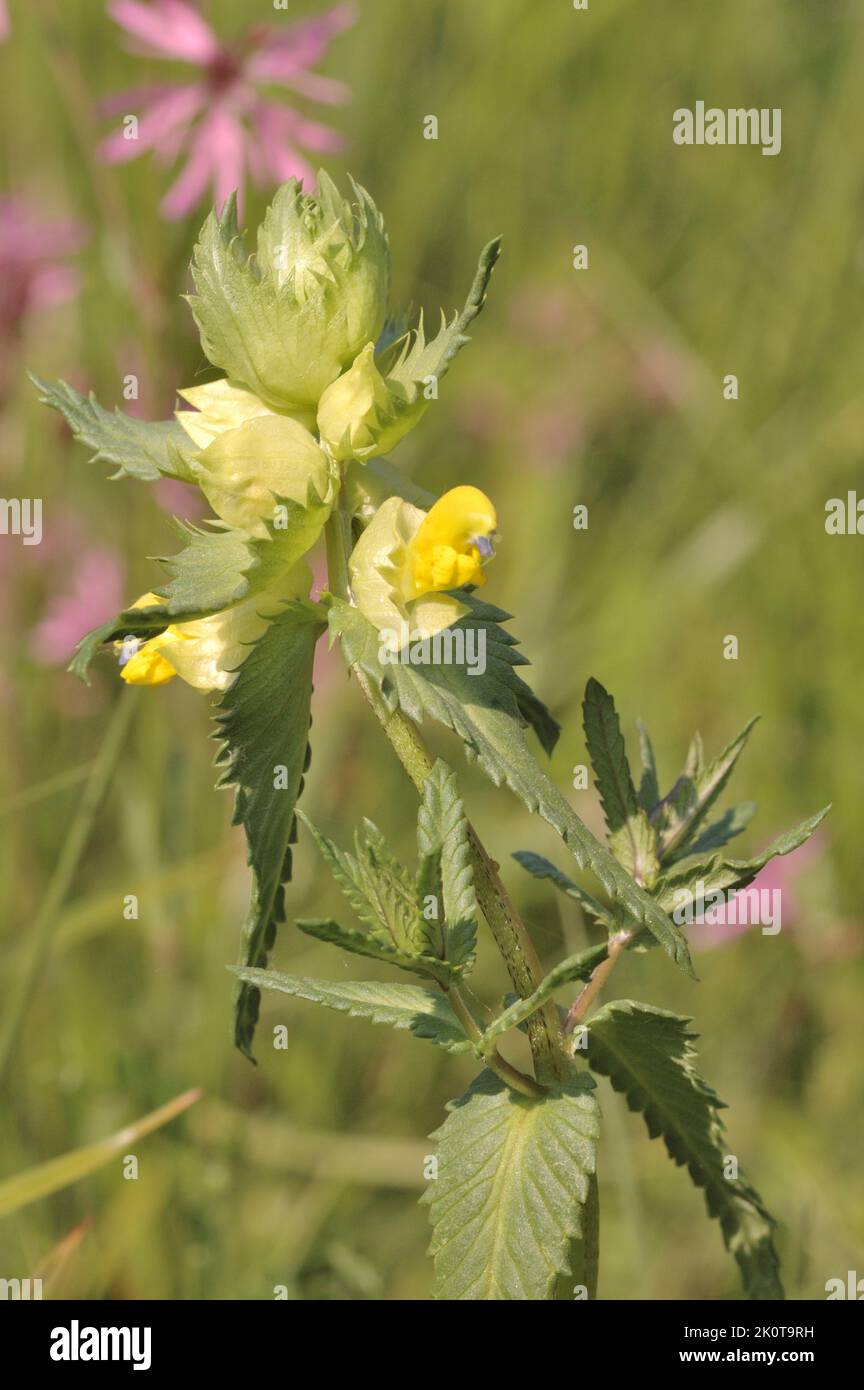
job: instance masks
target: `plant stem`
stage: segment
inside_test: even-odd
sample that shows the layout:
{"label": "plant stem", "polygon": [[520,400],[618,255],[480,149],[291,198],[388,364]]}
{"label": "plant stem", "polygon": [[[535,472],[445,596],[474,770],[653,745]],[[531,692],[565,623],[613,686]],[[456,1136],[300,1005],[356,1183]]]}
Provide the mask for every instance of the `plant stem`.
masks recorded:
{"label": "plant stem", "polygon": [[571,1006],[564,1022],[564,1033],[569,1034],[583,1021],[587,1011],[607,979],[621,955],[633,937],[633,931],[625,930],[613,935],[609,940],[607,956],[597,966]]}
{"label": "plant stem", "polygon": [[51,950],[52,938],[62,907],[71,888],[90,837],[98,810],[115,771],[135,703],[135,692],[127,689],[118,698],[102,745],[94,762],[36,920],[31,929],[30,953],[5,1014],[4,1026],[0,1039],[0,1085],[4,1077],[29,1004]]}
{"label": "plant stem", "polygon": [[[510,1086],[529,1098],[535,1099],[545,1094],[545,1088],[513,1066],[494,1048],[491,1053],[486,1053],[484,1059],[486,1064]],[[453,1010],[462,1025],[467,1037],[474,1043],[479,1043],[482,1037],[482,1033],[456,986],[448,986],[444,991]]]}
{"label": "plant stem", "polygon": [[[473,828],[469,824],[469,836],[478,902],[500,950],[515,990],[521,998],[528,998],[541,983],[543,972],[533,941],[501,881],[497,864],[491,859]],[[390,709],[363,670],[354,665],[353,673],[402,765],[420,793],[434,763],[413,721],[400,709]],[[563,1079],[570,1065],[563,1049],[563,1036],[556,1006],[550,1001],[528,1018],[527,1027],[537,1081],[546,1082]],[[327,547],[330,589],[335,596],[348,600],[345,512],[335,509],[327,523]]]}

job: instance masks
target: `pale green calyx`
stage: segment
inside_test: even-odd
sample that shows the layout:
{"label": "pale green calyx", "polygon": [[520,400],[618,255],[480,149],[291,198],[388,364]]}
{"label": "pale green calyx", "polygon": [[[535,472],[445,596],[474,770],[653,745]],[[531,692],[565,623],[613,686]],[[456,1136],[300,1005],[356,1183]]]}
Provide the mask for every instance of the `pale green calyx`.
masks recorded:
{"label": "pale green calyx", "polygon": [[370,342],[357,357],[351,367],[326,389],[319,405],[317,422],[321,439],[338,461],[364,460],[389,452],[419,418],[423,410],[412,408],[411,393],[399,383],[390,384],[379,372],[374,359],[374,344]]}
{"label": "pale green calyx", "polygon": [[285,416],[266,415],[248,419],[243,425],[220,433],[191,466],[194,477],[218,518],[260,540],[275,535],[286,552],[283,564],[292,563],[314,545],[331,509],[338,480],[333,465],[310,433],[297,421]]}
{"label": "pale green calyx", "polygon": [[352,181],[353,201],[345,200],[323,170],[319,175],[317,195],[306,194],[295,179],[279,188],[258,232],[256,256],[250,257],[238,228],[234,200],[229,199],[220,218],[208,217],[196,247],[192,269],[197,294],[189,299],[208,359],[274,409],[286,410],[311,424],[323,391],[352,363],[366,343],[376,340],[385,322],[390,280],[390,254],[383,220],[367,192]]}

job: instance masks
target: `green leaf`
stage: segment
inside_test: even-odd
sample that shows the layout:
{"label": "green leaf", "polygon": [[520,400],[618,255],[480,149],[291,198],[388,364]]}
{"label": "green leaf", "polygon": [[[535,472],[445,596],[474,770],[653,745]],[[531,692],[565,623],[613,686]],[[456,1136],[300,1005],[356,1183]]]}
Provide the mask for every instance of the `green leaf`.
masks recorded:
{"label": "green leaf", "polygon": [[574,882],[546,858],[535,853],[526,851],[516,851],[512,856],[519,864],[536,878],[550,880],[560,891],[577,902],[584,912],[610,930],[616,929],[618,925],[613,915],[594,897]]}
{"label": "green leaf", "polygon": [[573,955],[558,964],[546,975],[539,986],[529,997],[515,1001],[485,1029],[479,1047],[486,1054],[499,1036],[511,1028],[516,1027],[545,1004],[546,1000],[560,987],[578,980],[588,980],[595,969],[608,955],[607,947],[605,943]]}
{"label": "green leaf", "polygon": [[660,799],[657,768],[653,746],[646,727],[641,720],[637,722],[640,745],[640,752],[642,767],[642,775],[637,799],[640,805],[649,815]]}
{"label": "green leaf", "polygon": [[490,278],[501,249],[501,237],[490,242],[482,251],[470,292],[463,309],[448,322],[442,311],[439,333],[427,342],[422,312],[417,328],[406,333],[383,352],[376,365],[383,376],[403,387],[407,399],[413,403],[417,396],[418,387],[430,377],[440,380],[446,372],[452,359],[469,340],[467,330],[485,305]]}
{"label": "green leaf", "polygon": [[[424,784],[418,816],[417,836],[421,867],[418,883],[419,902],[427,895],[424,891],[433,880],[431,867],[436,866],[440,881],[440,909],[446,929],[442,945],[445,959],[466,971],[473,963],[476,951],[477,907],[467,821],[453,771],[439,759]],[[430,936],[430,950],[435,948],[434,932]],[[432,929],[437,925],[432,921],[427,926]]]}
{"label": "green leaf", "polygon": [[[683,857],[676,862],[658,885],[658,900],[669,912],[676,908],[682,910],[696,899],[703,888],[706,895],[720,891],[730,894],[746,888],[770,860],[793,852],[807,841],[832,807],[828,805],[792,829],[782,834],[757,855],[748,859],[726,858],[720,855]],[[690,895],[686,900],[682,895],[685,891]]]}
{"label": "green leaf", "polygon": [[[658,835],[658,845],[661,861],[679,857],[692,840],[711,807],[724,790],[758,716],[755,716],[717,758],[693,776],[686,769],[672,790],[657,809],[653,818]],[[695,757],[692,751],[688,756],[688,765],[695,770]]]}
{"label": "green leaf", "polygon": [[632,779],[619,720],[612,698],[600,683],[591,677],[587,684],[583,704],[583,717],[585,736],[610,837],[610,845],[617,858],[640,885],[651,884],[657,873],[656,838],[645,812],[639,805]]}
{"label": "green leaf", "polygon": [[400,950],[379,936],[359,930],[344,927],[331,919],[297,919],[295,924],[302,932],[319,940],[336,945],[349,952],[378,960],[395,967],[446,981],[450,978],[449,974],[434,957],[412,955]]}
{"label": "green leaf", "polygon": [[248,988],[272,990],[296,997],[376,1023],[410,1031],[419,1038],[429,1040],[453,1053],[467,1053],[474,1050],[444,996],[414,985],[376,982],[332,981],[299,977],[261,969],[232,967],[233,972]]}
{"label": "green leaf", "polygon": [[570,1273],[570,1244],[582,1234],[582,1213],[595,1163],[595,1142],[599,1132],[598,1113],[590,1076],[574,1074],[572,1081],[553,1088],[540,1100],[529,1100],[516,1094],[494,1074],[484,1070],[461,1099],[451,1103],[445,1124],[432,1136],[437,1141],[438,1175],[420,1201],[429,1206],[433,1232],[430,1250],[436,1262],[435,1298],[449,1300],[549,1300],[559,1278]]}
{"label": "green leaf", "polygon": [[[242,934],[240,964],[259,967],[265,965],[279,924],[284,920],[284,883],[291,876],[291,845],[296,835],[295,810],[307,766],[314,649],[322,628],[299,605],[276,616],[243,663],[233,684],[225,693],[216,711],[217,735],[222,744],[217,761],[222,768],[219,785],[236,787],[233,823],[243,825],[247,841],[247,857],[252,873],[251,899]],[[254,1062],[251,1050],[259,1008],[258,989],[240,982],[235,993],[235,1043]]]}
{"label": "green leaf", "polygon": [[189,460],[197,452],[182,426],[176,420],[151,423],[128,417],[117,409],[110,413],[100,406],[93,393],[86,397],[64,382],[51,383],[31,373],[30,377],[39,392],[40,401],[59,412],[65,419],[75,439],[95,451],[90,462],[105,462],[115,465],[117,470],[113,477],[129,476],[144,481],[154,481],[163,476],[194,484]]}
{"label": "green leaf", "polygon": [[328,922],[298,923],[301,928],[354,952],[366,955],[438,980],[443,985],[450,983],[459,970],[443,959],[438,948],[441,943],[432,939],[426,928],[416,897],[415,885],[393,856],[378,828],[369,820],[364,821],[366,839],[357,834],[355,856],[341,849],[320,832],[303,813],[298,812],[313,836],[335,880],[357,916],[367,929],[364,933]]}
{"label": "green leaf", "polygon": [[697,730],[694,734],[689,747],[683,771],[683,775],[697,782],[704,770],[704,748],[701,735]]}
{"label": "green leaf", "polygon": [[727,1179],[724,1175],[727,1146],[718,1113],[724,1104],[694,1070],[693,1034],[688,1031],[689,1019],[633,1001],[616,1001],[601,1008],[588,1023],[588,1066],[609,1078],[614,1088],[624,1094],[631,1110],[642,1113],[651,1138],[662,1136],[673,1162],[686,1166],[695,1184],[703,1189],[709,1214],[719,1219],[726,1246],[737,1260],[747,1297],[768,1300],[784,1298],[772,1236],[773,1223],[758,1194],[743,1178]]}
{"label": "green leaf", "polygon": [[341,638],[346,663],[358,666],[376,684],[388,708],[399,708],[418,724],[426,714],[454,731],[463,740],[467,757],[474,758],[495,786],[507,785],[530,810],[541,815],[564,839],[581,869],[589,868],[629,918],[652,933],[675,962],[693,974],[686,942],[676,926],[586,827],[540,767],[529,748],[515,703],[513,662],[519,659],[511,650],[513,642],[481,604],[471,600],[472,613],[461,620],[462,625],[474,624],[485,631],[487,669],[483,676],[473,676],[457,664],[418,666],[380,663],[378,632],[357,609],[338,601],[330,608],[330,630]]}
{"label": "green leaf", "polygon": [[[719,819],[708,826],[689,846],[687,850],[688,856],[701,854],[721,848],[730,840],[738,835],[748,826],[756,812],[757,804],[749,800],[727,810]],[[672,862],[676,859],[673,855]]]}
{"label": "green leaf", "polygon": [[388,870],[382,858],[370,859],[368,846],[358,836],[356,842],[357,856],[343,850],[330,840],[301,812],[300,817],[311,833],[334,878],[359,920],[368,928],[370,935],[386,946],[409,955],[416,943],[416,924],[417,910],[412,887]]}

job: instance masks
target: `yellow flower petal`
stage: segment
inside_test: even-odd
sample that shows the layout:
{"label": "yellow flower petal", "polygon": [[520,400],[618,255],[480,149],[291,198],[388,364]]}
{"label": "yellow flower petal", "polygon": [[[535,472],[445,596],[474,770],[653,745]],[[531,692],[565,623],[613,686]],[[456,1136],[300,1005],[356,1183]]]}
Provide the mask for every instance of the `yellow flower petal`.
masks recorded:
{"label": "yellow flower petal", "polygon": [[159,648],[160,638],[154,638],[142,645],[138,651],[127,660],[120,670],[121,678],[129,684],[157,686],[167,683],[179,673],[162,654]]}
{"label": "yellow flower petal", "polygon": [[[483,556],[477,542],[487,541],[497,526],[497,517],[494,506],[484,493],[475,487],[465,485],[449,490],[432,507],[414,536],[409,548],[410,572],[410,596],[461,587],[470,584],[478,586],[484,582]],[[483,547],[488,555],[491,549]]]}

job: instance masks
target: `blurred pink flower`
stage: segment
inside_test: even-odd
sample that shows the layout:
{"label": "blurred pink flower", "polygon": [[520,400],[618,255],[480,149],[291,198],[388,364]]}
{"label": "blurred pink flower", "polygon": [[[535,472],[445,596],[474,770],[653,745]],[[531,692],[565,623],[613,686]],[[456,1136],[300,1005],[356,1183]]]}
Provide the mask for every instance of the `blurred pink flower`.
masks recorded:
{"label": "blurred pink flower", "polygon": [[49,666],[68,662],[78,641],[87,631],[105,621],[124,606],[124,571],[119,555],[115,550],[102,546],[94,546],[80,555],[69,586],[64,578],[64,588],[50,599],[44,616],[31,635],[31,651],[36,661]]}
{"label": "blurred pink flower", "polygon": [[79,279],[76,269],[62,263],[64,259],[79,250],[86,240],[86,230],[82,224],[72,220],[52,221],[40,219],[22,198],[14,197],[0,198],[0,331],[5,339],[15,336],[30,311],[52,308],[70,298],[77,290]]}
{"label": "blurred pink flower", "polygon": [[9,35],[10,29],[10,20],[8,10],[7,0],[0,0],[0,42],[4,41]]}
{"label": "blurred pink flower", "polygon": [[186,0],[110,0],[109,15],[133,38],[132,51],[143,56],[181,61],[200,69],[200,76],[191,81],[153,85],[119,93],[104,104],[106,115],[128,115],[140,108],[136,139],[124,127],[112,133],[102,144],[100,154],[109,163],[127,163],[150,149],[161,164],[172,164],[182,156],[186,161],[161,204],[164,216],[176,220],[196,208],[210,187],[217,210],[234,189],[241,200],[247,170],[257,188],[296,177],[310,187],[315,176],[297,146],[318,153],[331,153],[342,147],[341,137],[329,127],[304,117],[283,103],[264,99],[258,88],[273,82],[287,87],[306,99],[333,104],[348,99],[347,87],[310,71],[325,55],[331,39],[356,21],[354,3],[341,3],[319,15],[275,30],[261,23],[250,28],[231,45],[222,44],[200,13]]}

